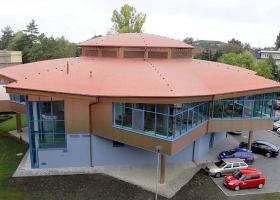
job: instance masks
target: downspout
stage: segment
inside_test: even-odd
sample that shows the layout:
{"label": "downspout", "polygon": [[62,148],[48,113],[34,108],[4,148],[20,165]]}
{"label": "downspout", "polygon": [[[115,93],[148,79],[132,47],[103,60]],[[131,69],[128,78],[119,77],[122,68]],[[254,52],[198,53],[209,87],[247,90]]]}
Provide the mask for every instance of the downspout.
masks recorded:
{"label": "downspout", "polygon": [[89,106],[89,134],[90,138],[89,136],[90,144],[90,167],[93,167],[92,150],[92,135],[93,131],[92,122],[92,114],[91,110],[92,106],[98,103],[99,103],[99,99],[97,96],[96,102],[90,103]]}

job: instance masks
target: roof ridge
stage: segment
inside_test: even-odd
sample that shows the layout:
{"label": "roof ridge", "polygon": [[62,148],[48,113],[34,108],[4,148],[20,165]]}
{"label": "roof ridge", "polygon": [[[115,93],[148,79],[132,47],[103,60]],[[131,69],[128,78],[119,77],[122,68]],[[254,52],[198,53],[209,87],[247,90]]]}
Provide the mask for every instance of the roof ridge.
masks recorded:
{"label": "roof ridge", "polygon": [[147,62],[157,73],[155,74],[159,74],[160,77],[163,82],[165,82],[166,86],[168,87],[170,92],[174,94],[175,94],[175,92],[173,88],[172,86],[171,88],[171,86],[167,79],[163,74],[162,71],[160,74],[160,72],[155,65],[151,62],[147,60],[144,61]]}

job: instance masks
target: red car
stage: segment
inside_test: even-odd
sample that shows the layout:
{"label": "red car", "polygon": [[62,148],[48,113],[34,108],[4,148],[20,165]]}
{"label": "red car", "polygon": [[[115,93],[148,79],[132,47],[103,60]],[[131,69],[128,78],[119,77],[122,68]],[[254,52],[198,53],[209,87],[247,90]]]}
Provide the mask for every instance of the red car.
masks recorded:
{"label": "red car", "polygon": [[244,188],[255,188],[262,189],[266,181],[265,177],[264,177],[260,171],[256,169],[249,168],[247,169],[243,169],[239,171],[234,172],[232,175],[224,177],[224,185],[229,188],[237,191]]}

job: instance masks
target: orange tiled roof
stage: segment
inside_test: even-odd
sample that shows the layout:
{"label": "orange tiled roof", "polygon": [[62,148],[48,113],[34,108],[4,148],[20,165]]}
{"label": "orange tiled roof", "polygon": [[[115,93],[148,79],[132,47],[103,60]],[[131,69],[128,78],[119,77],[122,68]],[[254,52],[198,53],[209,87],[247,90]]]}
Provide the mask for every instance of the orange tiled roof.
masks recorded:
{"label": "orange tiled roof", "polygon": [[[138,97],[178,97],[199,96],[223,94],[237,92],[270,88],[275,88],[279,90],[280,84],[274,81],[255,75],[255,72],[246,69],[214,62],[203,61],[192,59],[149,59],[145,61],[142,59],[125,59],[103,58],[94,58],[78,57],[44,61],[14,66],[6,68],[0,69],[0,74],[18,80],[8,85],[8,87],[22,89],[26,89],[84,95],[97,96]],[[69,75],[66,69],[67,61],[69,64]]]}
{"label": "orange tiled roof", "polygon": [[172,39],[165,37],[151,34],[143,33],[124,33],[122,34],[112,35],[101,37],[97,37],[93,39],[88,40],[79,44],[79,46],[95,46],[126,47],[158,47],[179,48],[193,48],[192,46],[177,40]]}

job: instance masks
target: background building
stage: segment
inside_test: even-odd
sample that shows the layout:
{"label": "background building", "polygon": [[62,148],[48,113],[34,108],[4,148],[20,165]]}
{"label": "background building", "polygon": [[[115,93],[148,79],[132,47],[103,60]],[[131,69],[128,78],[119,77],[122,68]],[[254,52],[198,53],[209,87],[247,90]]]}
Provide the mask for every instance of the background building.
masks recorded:
{"label": "background building", "polygon": [[22,62],[22,55],[21,51],[14,51],[0,50],[0,68],[1,68],[14,65],[19,64],[23,63]]}

